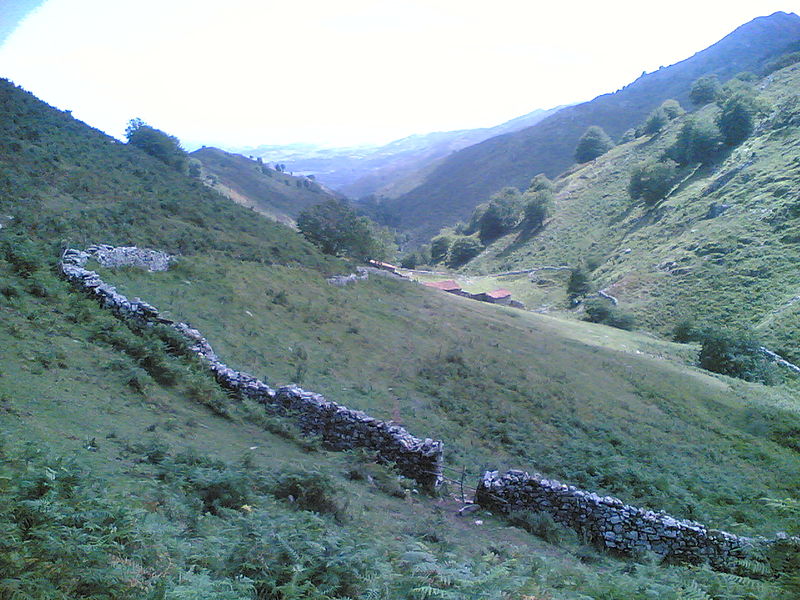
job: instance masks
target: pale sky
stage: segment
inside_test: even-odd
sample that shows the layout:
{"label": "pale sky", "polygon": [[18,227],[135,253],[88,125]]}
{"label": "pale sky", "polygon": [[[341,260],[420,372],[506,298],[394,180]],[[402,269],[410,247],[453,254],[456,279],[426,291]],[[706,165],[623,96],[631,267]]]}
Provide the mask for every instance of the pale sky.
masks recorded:
{"label": "pale sky", "polygon": [[589,99],[622,87],[643,73],[680,61],[707,47],[752,18],[778,11],[799,12],[800,0],[549,1],[525,0],[214,0],[48,0],[21,23],[0,48],[0,76],[9,78],[45,101],[114,136],[121,137],[128,119],[137,117],[180,138],[188,149],[202,144],[232,147],[306,142],[327,145],[382,143],[414,133],[491,126],[533,110]]}

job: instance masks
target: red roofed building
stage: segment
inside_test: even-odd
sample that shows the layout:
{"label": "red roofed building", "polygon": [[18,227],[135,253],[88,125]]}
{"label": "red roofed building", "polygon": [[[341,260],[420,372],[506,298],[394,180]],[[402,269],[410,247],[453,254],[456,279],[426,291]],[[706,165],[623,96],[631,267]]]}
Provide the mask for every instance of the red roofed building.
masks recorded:
{"label": "red roofed building", "polygon": [[511,292],[505,289],[499,289],[491,291],[475,294],[471,296],[474,299],[486,302],[498,304],[507,305],[511,303]]}
{"label": "red roofed building", "polygon": [[434,288],[451,293],[459,295],[467,295],[462,290],[460,284],[453,280],[443,280],[445,281],[427,282],[423,285]]}
{"label": "red roofed building", "polygon": [[397,268],[395,265],[371,259],[367,262],[371,265],[376,268],[382,269],[392,273],[396,272]]}

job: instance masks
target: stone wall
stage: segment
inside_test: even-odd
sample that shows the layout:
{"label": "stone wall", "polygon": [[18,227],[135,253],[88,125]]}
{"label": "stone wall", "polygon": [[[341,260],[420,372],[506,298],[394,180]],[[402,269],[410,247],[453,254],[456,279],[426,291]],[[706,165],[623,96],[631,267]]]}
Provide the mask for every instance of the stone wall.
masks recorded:
{"label": "stone wall", "polygon": [[304,432],[319,435],[327,446],[336,450],[363,448],[376,452],[377,458],[383,462],[394,463],[399,472],[426,487],[433,488],[440,482],[443,462],[443,443],[430,439],[418,439],[396,424],[375,419],[362,412],[353,410],[295,386],[282,387],[277,392],[252,375],[232,369],[222,362],[199,331],[182,322],[175,322],[162,316],[156,308],[138,298],[131,300],[118,292],[115,287],[103,282],[97,273],[84,267],[91,257],[106,266],[115,267],[131,265],[155,271],[166,270],[173,258],[161,252],[128,247],[96,245],[84,251],[69,249],[63,253],[60,268],[64,277],[76,287],[93,297],[120,318],[132,320],[141,325],[162,324],[171,326],[182,335],[191,350],[210,371],[222,387],[253,400],[295,419]]}
{"label": "stone wall", "polygon": [[[156,308],[137,298],[130,300],[102,280],[97,273],[83,268],[91,257],[108,266],[134,265],[152,270],[165,270],[173,259],[163,253],[130,247],[92,246],[86,251],[68,250],[62,255],[61,270],[66,279],[121,317],[144,325],[159,323],[171,326],[183,336],[191,350],[210,371],[221,386],[295,419],[304,432],[319,435],[328,447],[338,450],[363,448],[374,451],[381,461],[394,463],[401,473],[427,487],[434,487],[442,480],[443,446],[441,441],[415,438],[400,426],[375,419],[362,412],[353,410],[295,386],[281,387],[276,391],[252,375],[233,369],[221,362],[202,333],[186,324],[162,317]],[[626,554],[651,551],[673,560],[696,562],[706,561],[715,566],[723,566],[727,558],[743,556],[750,547],[782,541],[741,537],[708,528],[701,524],[627,505],[617,498],[605,497],[521,471],[509,471],[503,475],[491,470],[480,480],[475,497],[476,504],[504,513],[526,510],[549,513],[557,521],[578,531],[610,550]]]}
{"label": "stone wall", "polygon": [[495,471],[486,472],[477,488],[475,502],[484,507],[507,513],[519,510],[526,510],[549,513],[554,520],[575,530],[608,549],[625,554],[633,554],[643,551],[651,551],[672,560],[696,563],[706,561],[718,567],[730,557],[741,557],[751,547],[772,542],[761,538],[746,538],[707,528],[701,524],[693,521],[676,519],[662,512],[654,512],[627,505],[617,498],[605,497],[521,471],[511,470],[502,475]]}

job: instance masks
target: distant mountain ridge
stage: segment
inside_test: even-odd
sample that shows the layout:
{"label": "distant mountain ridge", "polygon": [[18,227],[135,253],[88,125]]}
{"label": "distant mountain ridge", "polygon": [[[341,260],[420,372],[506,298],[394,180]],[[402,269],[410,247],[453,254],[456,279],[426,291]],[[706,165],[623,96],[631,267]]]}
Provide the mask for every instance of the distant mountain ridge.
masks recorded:
{"label": "distant mountain ridge", "polygon": [[311,144],[269,145],[229,150],[247,156],[259,157],[268,162],[285,164],[288,171],[305,174],[313,174],[322,183],[352,198],[376,195],[395,197],[415,187],[420,181],[414,176],[421,171],[426,172],[430,165],[452,153],[495,136],[529,127],[554,113],[564,106],[549,109],[538,109],[493,127],[417,134],[393,141],[381,146],[360,146],[333,148],[325,148]]}
{"label": "distant mountain ridge", "polygon": [[692,82],[702,75],[712,73],[725,80],[742,71],[756,70],[766,61],[800,40],[800,17],[793,13],[777,12],[769,16],[757,18],[741,26],[717,43],[685,60],[641,77],[616,92],[599,96],[590,102],[568,107],[523,130],[494,137],[454,153],[442,161],[418,186],[399,197],[386,203],[385,210],[393,214],[393,222],[418,242],[428,239],[442,227],[468,217],[474,207],[504,186],[526,187],[533,176],[542,172],[553,178],[573,163],[573,153],[579,138],[590,125],[598,125],[617,140],[625,131],[641,123],[648,113],[666,99],[675,98],[688,108],[688,96]]}

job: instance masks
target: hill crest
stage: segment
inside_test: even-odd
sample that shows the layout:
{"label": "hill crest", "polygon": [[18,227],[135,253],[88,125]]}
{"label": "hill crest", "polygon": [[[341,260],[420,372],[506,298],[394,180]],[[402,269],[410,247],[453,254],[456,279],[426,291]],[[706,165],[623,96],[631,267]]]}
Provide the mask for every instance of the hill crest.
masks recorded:
{"label": "hill crest", "polygon": [[474,207],[504,186],[525,187],[538,172],[554,177],[573,164],[573,153],[579,138],[589,126],[598,125],[614,138],[642,122],[647,114],[667,99],[674,98],[686,106],[691,83],[704,74],[715,73],[723,81],[742,71],[757,71],[764,62],[800,40],[800,17],[793,13],[778,12],[769,16],[759,17],[741,26],[713,45],[676,64],[642,76],[616,92],[601,95],[589,102],[565,108],[529,128],[489,139],[455,153],[441,162],[422,184],[400,197],[386,202],[384,207],[401,229],[410,233],[417,243],[427,240],[443,226],[468,217]]}

